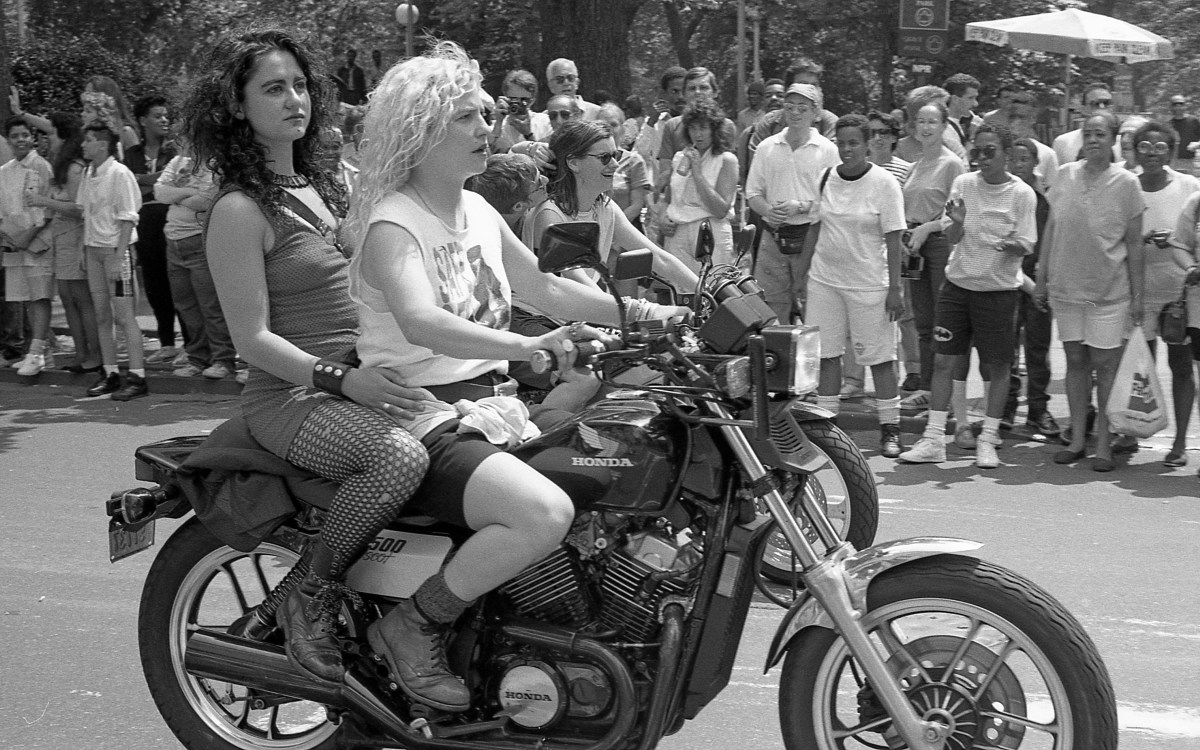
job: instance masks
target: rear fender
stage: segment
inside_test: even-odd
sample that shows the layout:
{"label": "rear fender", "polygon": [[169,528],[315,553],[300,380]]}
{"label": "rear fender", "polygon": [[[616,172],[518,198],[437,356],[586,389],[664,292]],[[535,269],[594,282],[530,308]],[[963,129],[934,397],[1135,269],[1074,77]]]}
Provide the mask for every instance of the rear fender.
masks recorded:
{"label": "rear fender", "polygon": [[[981,548],[981,543],[961,539],[936,537],[918,537],[879,544],[856,552],[846,557],[840,564],[844,570],[851,600],[856,610],[865,613],[867,605],[867,592],[873,579],[883,572],[931,556],[966,552]],[[835,631],[834,622],[809,592],[804,591],[793,604],[781,622],[771,645],[764,669],[764,674],[776,665],[799,633],[809,627],[823,627]]]}

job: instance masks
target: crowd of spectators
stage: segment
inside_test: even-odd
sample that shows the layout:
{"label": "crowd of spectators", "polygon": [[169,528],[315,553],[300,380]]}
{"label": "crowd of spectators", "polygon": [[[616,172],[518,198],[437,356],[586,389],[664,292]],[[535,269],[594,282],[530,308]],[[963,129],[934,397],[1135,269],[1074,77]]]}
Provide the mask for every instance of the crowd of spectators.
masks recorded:
{"label": "crowd of spectators", "polygon": [[[1096,433],[1094,471],[1111,471],[1114,452],[1136,448],[1136,441],[1109,432],[1104,408],[1124,343],[1132,335],[1144,335],[1154,348],[1162,307],[1186,297],[1191,322],[1200,324],[1197,259],[1200,183],[1191,173],[1200,124],[1181,95],[1169,99],[1170,117],[1115,116],[1111,89],[1100,83],[1085,86],[1075,127],[1049,139],[1034,94],[1009,85],[992,91],[965,73],[910,90],[898,109],[883,103],[862,113],[834,113],[825,108],[820,64],[799,59],[782,77],[750,82],[742,110],[726,112],[717,101],[718,80],[708,68],[668,68],[652,104],[587,88],[573,60],[551,60],[541,80],[532,71],[508,70],[494,96],[485,95],[493,159],[474,185],[530,246],[549,223],[582,219],[600,221],[605,248],[644,245],[656,252],[658,269],[675,280],[692,278],[699,264],[690,254],[703,221],[713,228],[717,261],[753,270],[779,319],[820,325],[823,356],[817,402],[836,415],[841,402],[866,396],[865,369],[871,370],[883,454],[910,462],[945,461],[946,440],[976,454],[978,467],[998,467],[1003,433],[1014,428],[1023,385],[1026,429],[1066,445],[1052,459],[1065,464],[1085,457],[1089,432]],[[49,302],[57,291],[75,346],[71,371],[99,373],[88,394],[133,399],[146,393],[145,364],[169,364],[178,377],[234,377],[236,356],[206,265],[201,239],[206,212],[220,187],[171,128],[171,105],[163,96],[145,96],[129,109],[115,81],[97,76],[87,82],[80,113],[23,113],[17,95],[4,133],[13,158],[0,169],[0,233],[7,279],[0,355],[30,377],[54,364]],[[342,104],[343,126],[328,133],[329,169],[353,197],[363,108],[384,71],[378,50],[365,71],[352,48],[332,75]],[[1187,428],[1195,405],[1200,328],[1189,339],[1165,341],[1174,405],[1174,440],[1165,464],[1185,465]],[[1070,424],[1087,429],[1061,430],[1049,407],[1051,333],[1055,321],[1063,348]],[[969,423],[966,386],[971,349],[977,349],[987,397],[982,427]],[[146,356],[133,312],[134,268],[156,319],[157,346]],[[903,446],[898,425],[901,410],[928,411],[927,430],[914,446]],[[750,253],[735,255],[734,230],[749,223],[761,230]],[[119,374],[113,324],[124,332],[129,371]],[[517,300],[521,315],[540,316],[535,300]]]}

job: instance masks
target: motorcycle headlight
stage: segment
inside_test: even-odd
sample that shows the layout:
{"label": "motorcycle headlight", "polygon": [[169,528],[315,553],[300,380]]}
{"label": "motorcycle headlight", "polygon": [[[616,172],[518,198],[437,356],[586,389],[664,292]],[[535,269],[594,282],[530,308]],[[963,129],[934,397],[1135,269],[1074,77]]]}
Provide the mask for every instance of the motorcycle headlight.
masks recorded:
{"label": "motorcycle headlight", "polygon": [[818,385],[820,362],[819,328],[815,326],[772,326],[763,329],[762,334],[766,349],[767,387],[768,391],[798,396],[813,391]]}
{"label": "motorcycle headlight", "polygon": [[750,361],[748,357],[735,357],[720,363],[713,369],[713,376],[719,388],[728,395],[734,398],[740,398],[750,393],[751,383],[751,372]]}

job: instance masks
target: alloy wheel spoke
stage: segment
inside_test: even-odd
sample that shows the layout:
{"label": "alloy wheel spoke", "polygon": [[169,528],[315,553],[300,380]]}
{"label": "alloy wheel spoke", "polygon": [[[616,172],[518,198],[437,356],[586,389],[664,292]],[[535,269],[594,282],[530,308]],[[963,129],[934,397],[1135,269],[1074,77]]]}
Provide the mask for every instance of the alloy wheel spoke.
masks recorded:
{"label": "alloy wheel spoke", "polygon": [[232,562],[227,562],[220,566],[228,577],[235,596],[242,611],[244,612],[248,610],[248,603],[241,582],[233,569]]}
{"label": "alloy wheel spoke", "polygon": [[999,674],[1001,668],[1005,663],[1010,655],[1019,650],[1017,643],[1010,638],[1001,650],[995,657],[983,680],[981,681],[972,697],[977,702],[981,702],[987,690]]}
{"label": "alloy wheel spoke", "polygon": [[1003,711],[982,709],[979,716],[990,719],[995,719],[1048,733],[1056,736],[1060,734],[1061,728],[1058,723],[1057,719],[1049,724],[1036,721],[1028,717],[1018,715]]}
{"label": "alloy wheel spoke", "polygon": [[926,683],[935,681],[925,668],[907,649],[892,629],[895,621],[888,621],[881,624],[876,632],[890,655],[898,656],[916,671]]}
{"label": "alloy wheel spoke", "polygon": [[942,682],[948,682],[953,674],[956,666],[964,657],[967,651],[978,636],[983,626],[982,622],[976,618],[971,618],[971,623],[969,631],[966,635],[962,637],[961,642],[956,652],[950,661],[946,665],[940,680]]}

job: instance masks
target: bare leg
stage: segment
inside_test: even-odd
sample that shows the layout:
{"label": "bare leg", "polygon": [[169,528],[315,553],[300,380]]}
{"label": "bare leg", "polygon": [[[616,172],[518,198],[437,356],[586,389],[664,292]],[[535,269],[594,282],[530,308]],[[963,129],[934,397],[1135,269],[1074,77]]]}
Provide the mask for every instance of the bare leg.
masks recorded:
{"label": "bare leg", "polygon": [[[1090,355],[1096,373],[1098,396],[1098,402],[1096,430],[1097,434],[1096,454],[1098,458],[1111,460],[1112,454],[1111,445],[1112,437],[1106,412],[1106,407],[1124,346],[1111,349],[1098,349],[1090,347]],[[1076,423],[1072,417],[1072,424]]]}
{"label": "bare leg", "polygon": [[1009,385],[1008,374],[1011,368],[1011,361],[991,361],[982,368],[989,373],[989,384],[986,403],[986,416],[994,418],[1002,417],[1008,398]]}
{"label": "bare leg", "polygon": [[1090,401],[1092,368],[1091,348],[1085,346],[1081,341],[1063,342],[1066,359],[1065,387],[1071,424],[1071,441],[1067,450],[1082,454],[1086,445],[1087,431],[1086,426],[1088,405]]}
{"label": "bare leg", "polygon": [[511,455],[500,453],[491,456],[481,463],[467,483],[464,494],[464,514],[469,526],[476,531],[462,546],[444,570],[446,585],[460,599],[470,601],[503,584],[548,555],[557,547],[569,530],[574,516],[573,505],[564,491],[544,476]]}
{"label": "bare leg", "polygon": [[842,373],[842,360],[840,356],[822,358],[820,362],[818,394],[822,396],[837,396],[841,387]]}
{"label": "bare leg", "polygon": [[102,363],[112,368],[118,365],[116,344],[113,326],[114,320],[110,296],[109,285],[103,260],[104,248],[88,248],[85,250],[87,265],[88,285],[95,313]]}
{"label": "bare leg", "polygon": [[870,366],[877,400],[884,400],[893,398],[898,395],[898,383],[897,370],[895,360]]}
{"label": "bare leg", "polygon": [[1196,395],[1196,382],[1193,375],[1191,351],[1188,345],[1168,345],[1168,361],[1172,375],[1172,393],[1175,423],[1175,434],[1171,452],[1183,456],[1186,449],[1186,437]]}

